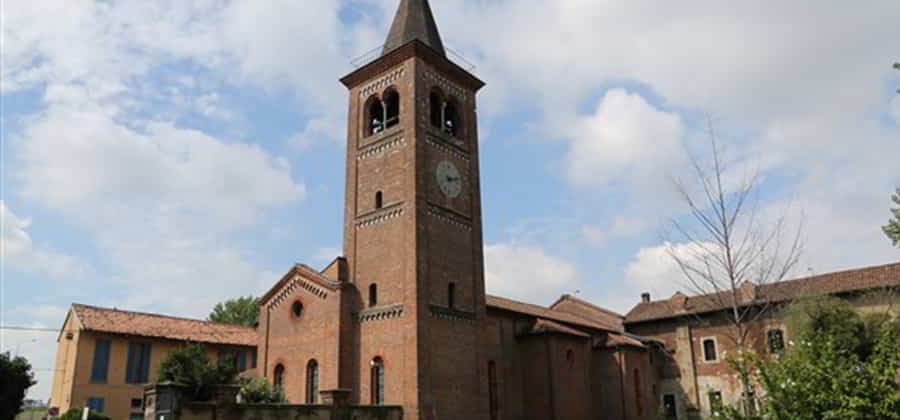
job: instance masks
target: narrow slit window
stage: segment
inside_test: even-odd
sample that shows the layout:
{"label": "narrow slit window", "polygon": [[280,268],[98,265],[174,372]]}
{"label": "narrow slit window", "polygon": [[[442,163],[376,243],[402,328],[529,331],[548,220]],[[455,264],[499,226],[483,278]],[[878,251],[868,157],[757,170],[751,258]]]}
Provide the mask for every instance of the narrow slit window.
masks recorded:
{"label": "narrow slit window", "polygon": [[377,290],[377,284],[374,283],[369,286],[368,307],[373,307],[377,305],[378,301]]}
{"label": "narrow slit window", "polygon": [[307,384],[306,393],[306,400],[307,404],[314,404],[318,403],[319,385],[319,369],[317,361],[313,359],[308,362],[307,369],[306,386]]}
{"label": "narrow slit window", "polygon": [[702,344],[704,355],[704,360],[707,362],[714,362],[718,360],[717,353],[716,343],[714,339],[709,338],[703,340]]}
{"label": "narrow slit window", "polygon": [[274,373],[273,384],[275,388],[280,389],[284,389],[284,384],[285,368],[282,364],[278,364],[275,368]]}
{"label": "narrow slit window", "polygon": [[448,294],[447,303],[449,308],[453,308],[455,307],[456,295],[455,297],[456,292],[455,287],[455,283],[449,283],[448,288]]}
{"label": "narrow slit window", "polygon": [[380,210],[383,206],[383,193],[382,191],[378,191],[375,195],[375,208]]}
{"label": "narrow slit window", "polygon": [[372,405],[384,405],[384,365],[383,360],[379,357],[375,357],[371,363],[371,385],[370,389],[371,393],[371,401]]}

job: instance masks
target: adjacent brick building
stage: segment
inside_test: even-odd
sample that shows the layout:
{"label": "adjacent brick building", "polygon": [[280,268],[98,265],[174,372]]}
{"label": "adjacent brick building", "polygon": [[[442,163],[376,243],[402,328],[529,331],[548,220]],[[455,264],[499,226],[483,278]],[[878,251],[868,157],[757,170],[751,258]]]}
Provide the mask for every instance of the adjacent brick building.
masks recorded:
{"label": "adjacent brick building", "polygon": [[228,355],[241,371],[256,368],[255,347],[257,336],[253,328],[243,327],[175,317],[74,304],[70,309],[59,335],[54,377],[49,406],[61,414],[73,407],[88,406],[117,420],[143,418],[143,397],[144,385],[155,381],[158,367],[167,353],[190,342],[205,344],[211,360],[216,361]]}
{"label": "adjacent brick building", "polygon": [[[648,294],[625,316],[626,331],[663,342],[667,355],[662,361],[658,385],[659,398],[669,418],[694,418],[698,415],[709,416],[719,403],[737,405],[742,397],[740,383],[726,362],[727,355],[735,352],[734,335],[727,313],[731,305],[722,306],[723,300],[714,295],[686,296],[678,292],[669,299],[652,301]],[[791,333],[785,324],[783,307],[788,303],[810,296],[830,295],[845,299],[863,313],[877,312],[900,315],[900,263],[838,272],[758,286],[746,284],[741,287],[739,305],[743,308],[765,308],[758,320],[748,323],[750,348],[758,354],[772,354],[782,352],[791,342]]]}

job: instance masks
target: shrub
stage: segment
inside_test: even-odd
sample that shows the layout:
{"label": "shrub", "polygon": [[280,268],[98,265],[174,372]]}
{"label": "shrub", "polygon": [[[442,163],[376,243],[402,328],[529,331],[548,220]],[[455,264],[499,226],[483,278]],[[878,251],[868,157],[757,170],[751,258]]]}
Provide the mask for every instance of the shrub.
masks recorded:
{"label": "shrub", "polygon": [[283,390],[280,388],[275,388],[263,378],[248,378],[243,384],[240,391],[240,397],[242,402],[247,403],[282,403],[286,402]]}
{"label": "shrub", "polygon": [[[64,413],[58,420],[81,420],[84,409],[84,407],[73,407]],[[88,420],[111,420],[109,417],[99,412],[91,411],[89,414]]]}
{"label": "shrub", "polygon": [[193,344],[170,352],[160,365],[158,372],[158,381],[163,382],[172,382],[187,387],[192,398],[197,401],[204,401],[210,399],[210,386],[234,383],[237,373],[233,363],[226,360],[215,364],[211,363],[204,346],[197,344]]}

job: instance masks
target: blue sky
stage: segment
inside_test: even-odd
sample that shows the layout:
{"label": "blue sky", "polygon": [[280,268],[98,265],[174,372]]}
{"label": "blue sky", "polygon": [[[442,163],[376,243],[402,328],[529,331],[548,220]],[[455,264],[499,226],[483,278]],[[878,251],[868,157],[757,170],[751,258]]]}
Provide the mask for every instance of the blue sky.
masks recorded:
{"label": "blue sky", "polygon": [[[685,287],[666,252],[665,222],[685,215],[669,180],[687,176],[688,157],[705,153],[707,119],[711,118],[733,168],[755,167],[760,173],[761,207],[767,215],[787,209],[793,223],[803,222],[805,248],[796,275],[898,261],[898,252],[879,231],[889,216],[889,195],[900,182],[900,100],[895,95],[900,76],[890,65],[900,59],[900,3],[888,0],[828,7],[816,1],[733,3],[695,0],[673,4],[571,0],[441,0],[432,4],[446,45],[476,64],[474,73],[487,82],[478,103],[488,291],[544,305],[569,292],[624,313],[646,291],[663,298]],[[337,79],[353,69],[350,60],[382,43],[396,4],[393,0],[284,0],[261,2],[175,1],[36,1],[3,4],[3,207],[3,324],[59,327],[71,301],[200,317],[219,299],[263,292],[296,261],[321,267],[341,252],[346,93]],[[34,362],[40,383],[30,395],[47,398],[55,343],[54,334],[2,332],[2,350],[17,348]]]}

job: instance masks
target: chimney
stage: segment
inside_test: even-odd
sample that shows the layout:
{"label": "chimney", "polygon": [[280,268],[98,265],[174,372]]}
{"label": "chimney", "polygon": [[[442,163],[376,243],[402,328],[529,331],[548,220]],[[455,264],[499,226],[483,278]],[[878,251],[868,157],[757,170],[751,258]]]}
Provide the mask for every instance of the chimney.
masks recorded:
{"label": "chimney", "polygon": [[651,297],[650,293],[646,292],[645,292],[641,294],[641,301],[644,303],[648,303],[651,301]]}
{"label": "chimney", "polygon": [[756,286],[752,282],[746,281],[740,286],[740,295],[742,303],[750,303],[756,300]]}
{"label": "chimney", "polygon": [[688,297],[680,292],[676,292],[670,299],[671,302],[674,308],[678,310],[684,310],[687,305]]}

